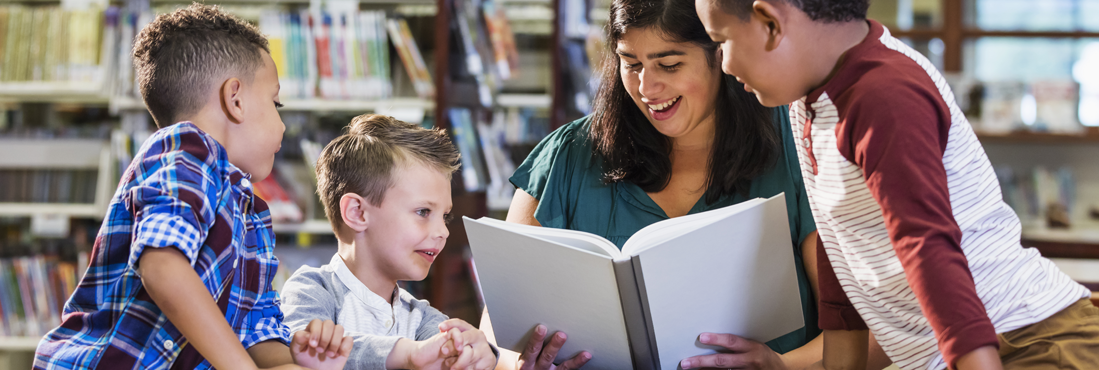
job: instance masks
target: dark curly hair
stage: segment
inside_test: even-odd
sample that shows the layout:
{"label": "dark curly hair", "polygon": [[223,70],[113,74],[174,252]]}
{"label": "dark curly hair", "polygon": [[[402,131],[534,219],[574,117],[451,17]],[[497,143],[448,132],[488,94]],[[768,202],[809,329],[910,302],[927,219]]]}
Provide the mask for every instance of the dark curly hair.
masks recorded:
{"label": "dark curly hair", "polygon": [[[771,1],[783,1],[796,7],[804,12],[814,21],[831,22],[845,22],[865,19],[869,5],[869,0],[767,0]],[[713,0],[723,12],[737,16],[743,20],[747,20],[754,0]]]}
{"label": "dark curly hair", "polygon": [[255,26],[222,11],[217,7],[194,3],[188,7],[158,16],[141,31],[134,41],[133,60],[141,95],[158,127],[165,127],[174,124],[180,117],[198,112],[205,102],[206,94],[216,83],[233,76],[249,83],[256,72],[263,64],[261,50],[269,53],[268,42]]}
{"label": "dark curly hair", "polygon": [[[647,192],[656,192],[665,188],[671,179],[671,140],[656,130],[626,91],[621,78],[620,57],[616,51],[618,43],[630,29],[653,29],[670,41],[694,44],[704,49],[711,68],[718,63],[716,52],[719,45],[711,40],[693,7],[693,0],[615,0],[611,5],[606,30],[607,40],[601,72],[601,87],[596,95],[589,133],[596,153],[604,159],[603,182],[608,183],[620,181],[632,182]],[[772,109],[766,108],[732,76],[721,74],[715,109],[715,134],[708,167],[707,189],[704,196],[708,205],[716,202],[720,196],[747,192],[750,181],[771,166],[779,154],[780,140],[772,119]]]}

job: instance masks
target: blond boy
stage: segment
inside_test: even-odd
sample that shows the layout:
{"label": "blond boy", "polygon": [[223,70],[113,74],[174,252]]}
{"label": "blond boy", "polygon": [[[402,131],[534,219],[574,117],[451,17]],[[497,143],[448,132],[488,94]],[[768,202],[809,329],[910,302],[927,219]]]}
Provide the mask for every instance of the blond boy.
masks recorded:
{"label": "blond boy", "polygon": [[[440,130],[429,130],[382,115],[363,115],[353,119],[346,133],[326,145],[317,163],[318,192],[339,243],[338,251],[329,264],[317,268],[301,267],[287,282],[284,288],[287,323],[292,327],[303,327],[314,319],[332,320],[344,326],[356,343],[348,363],[350,368],[373,369],[489,369],[495,366],[497,353],[488,343],[483,333],[462,320],[450,319],[423,300],[418,300],[397,285],[398,280],[418,281],[425,278],[433,261],[443,249],[449,232],[446,225],[451,207],[451,178],[459,156],[448,136]],[[444,322],[453,329],[441,333],[440,326]]]}

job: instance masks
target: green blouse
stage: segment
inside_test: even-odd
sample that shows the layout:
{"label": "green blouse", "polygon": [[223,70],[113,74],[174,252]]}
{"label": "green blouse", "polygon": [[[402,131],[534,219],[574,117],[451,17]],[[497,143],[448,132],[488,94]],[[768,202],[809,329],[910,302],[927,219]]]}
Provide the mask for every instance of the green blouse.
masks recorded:
{"label": "green blouse", "polygon": [[[670,218],[638,185],[627,182],[604,184],[601,180],[601,161],[593,155],[592,145],[588,136],[589,116],[560,127],[541,141],[519,167],[510,179],[512,184],[528,193],[539,201],[534,216],[542,226],[585,231],[601,236],[621,247],[629,237],[647,225]],[[703,196],[690,210],[690,214],[728,206],[759,197],[769,197],[785,192],[791,240],[796,241],[793,245],[795,260],[806,326],[767,343],[775,352],[784,353],[802,346],[819,334],[815,301],[802,264],[801,241],[816,228],[806,195],[797,160],[793,137],[786,107],[779,107],[773,113],[776,128],[782,134],[782,155],[770,169],[752,181],[746,197],[739,194],[720,197],[714,204],[706,204]]]}

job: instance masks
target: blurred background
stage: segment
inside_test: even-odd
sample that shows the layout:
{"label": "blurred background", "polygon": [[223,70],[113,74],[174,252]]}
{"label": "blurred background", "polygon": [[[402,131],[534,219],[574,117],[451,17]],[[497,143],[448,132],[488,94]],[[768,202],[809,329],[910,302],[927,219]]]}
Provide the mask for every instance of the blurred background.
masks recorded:
{"label": "blurred background", "polygon": [[[598,81],[591,68],[601,60],[609,0],[209,0],[255,24],[269,36],[282,87],[282,117],[288,128],[271,177],[255,185],[257,195],[270,202],[281,263],[275,289],[299,266],[325,264],[335,251],[335,240],[315,194],[314,164],[319,151],[356,115],[373,112],[448,130],[462,152],[463,166],[453,182],[455,215],[504,217],[514,190],[507,179],[538,141],[558,126],[588,114]],[[88,254],[120,176],[143,141],[156,129],[137,92],[130,57],[133,36],[156,15],[189,4],[182,0],[0,0],[0,369],[27,369],[39,337],[59,323],[61,309],[85,270]],[[1024,245],[1037,248],[1075,278],[1099,292],[1099,109],[1099,0],[871,0],[870,15],[944,71],[962,108],[978,134],[1000,178],[1004,198],[1021,217]],[[425,281],[404,283],[405,288],[452,316],[478,323],[482,306],[461,222],[453,222],[448,244]]]}

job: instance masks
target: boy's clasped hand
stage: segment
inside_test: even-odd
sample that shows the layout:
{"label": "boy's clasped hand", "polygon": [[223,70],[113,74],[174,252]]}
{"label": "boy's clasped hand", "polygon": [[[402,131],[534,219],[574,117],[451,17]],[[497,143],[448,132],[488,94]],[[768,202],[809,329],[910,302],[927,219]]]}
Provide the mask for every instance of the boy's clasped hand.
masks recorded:
{"label": "boy's clasped hand", "polygon": [[[401,339],[393,351],[400,351],[394,357],[400,361],[399,367],[424,370],[489,370],[496,366],[496,357],[483,332],[461,319],[450,319],[441,324],[439,333],[423,341],[413,341],[409,339]],[[343,369],[354,345],[354,338],[344,335],[346,329],[330,320],[313,319],[305,329],[294,333],[290,349],[296,365],[287,365],[274,368],[280,370],[303,369],[323,370],[330,369]]]}
{"label": "boy's clasped hand", "polygon": [[387,368],[402,368],[426,370],[486,370],[493,369],[496,364],[496,357],[483,332],[477,329],[470,324],[460,319],[449,319],[439,325],[440,333],[421,341],[415,341],[405,338],[399,340],[390,359],[398,362],[388,364]]}

